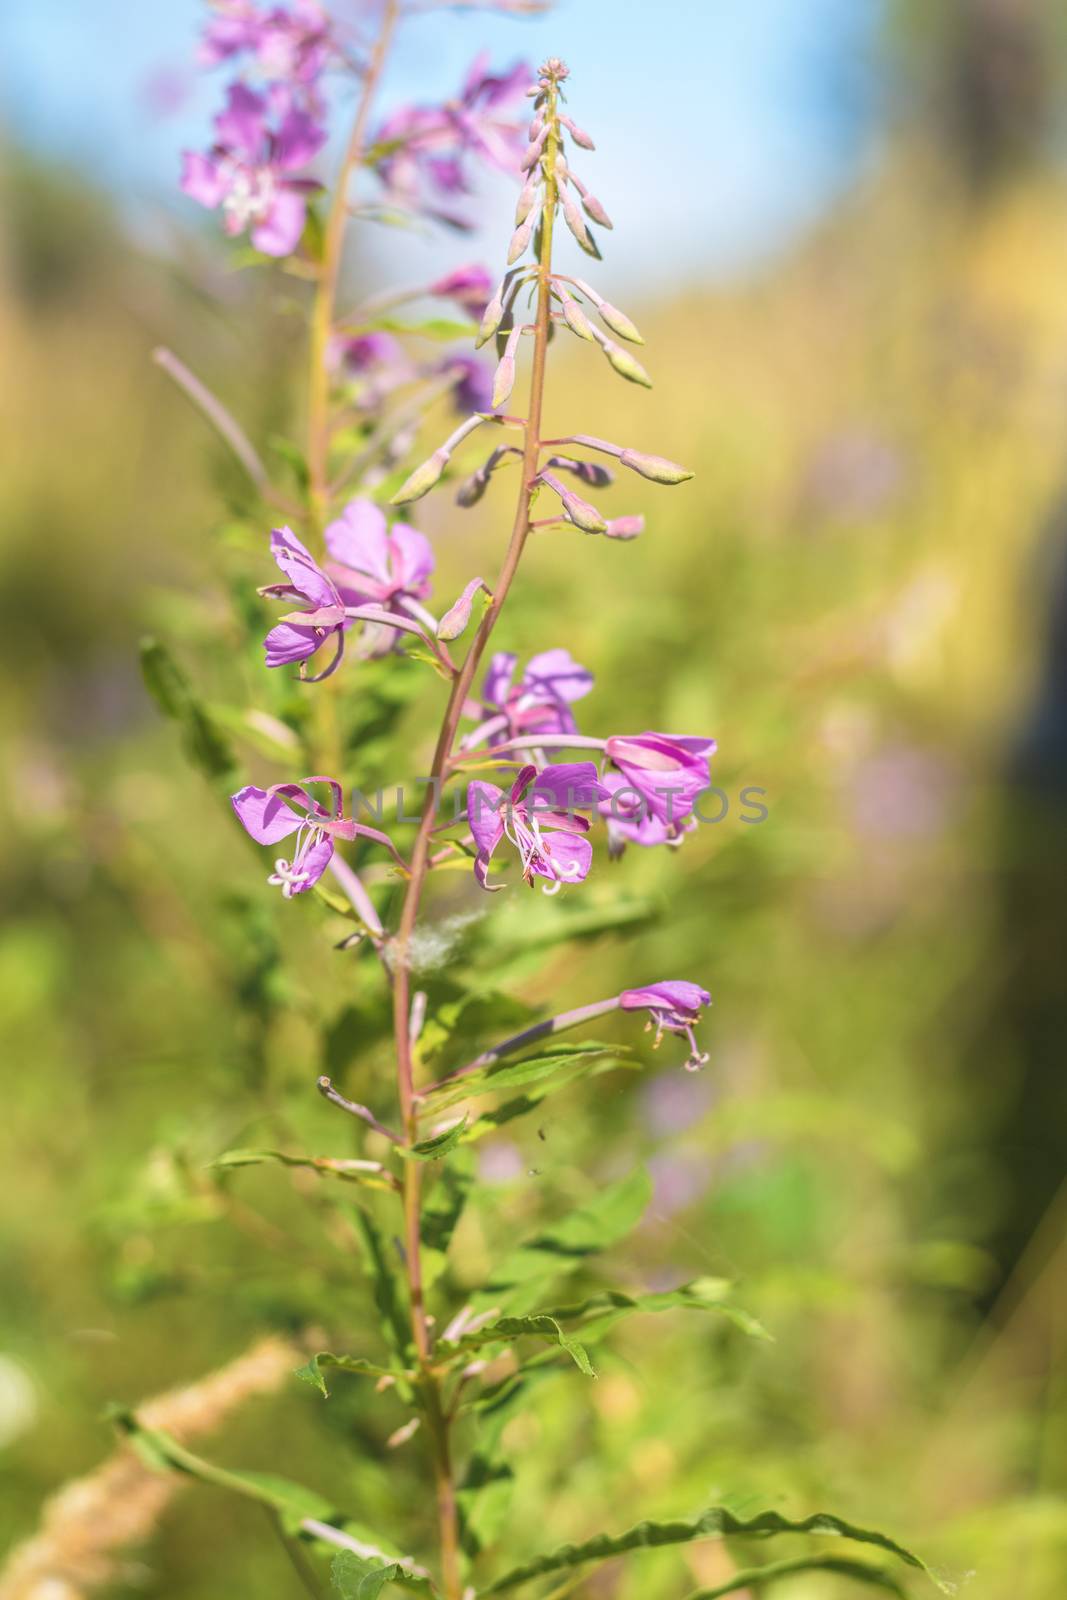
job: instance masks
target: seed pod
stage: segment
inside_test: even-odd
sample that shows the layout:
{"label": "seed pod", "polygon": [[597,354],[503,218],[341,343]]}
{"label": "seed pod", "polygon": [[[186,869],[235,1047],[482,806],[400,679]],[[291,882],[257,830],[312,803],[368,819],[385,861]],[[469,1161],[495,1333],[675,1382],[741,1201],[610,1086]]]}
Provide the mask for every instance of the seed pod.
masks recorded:
{"label": "seed pod", "polygon": [[577,125],[568,116],[561,114],[559,120],[569,131],[576,144],[583,148],[591,151],[596,148],[593,140],[590,135]]}
{"label": "seed pod", "polygon": [[507,259],[509,267],[514,265],[525,252],[529,245],[536,218],[536,213],[532,213],[517,227],[512,236],[509,247]]}
{"label": "seed pod", "polygon": [[449,459],[449,453],[443,449],[438,449],[429,458],[416,468],[403,485],[391,498],[391,504],[398,505],[412,502],[422,497],[432,489],[440,479]]}
{"label": "seed pod", "polygon": [[621,464],[630,468],[651,481],[665,485],[675,485],[691,479],[694,475],[692,471],[665,458],[626,449],[619,458]]}
{"label": "seed pod", "polygon": [[617,372],[629,381],[651,388],[652,382],[644,368],[630,353],[611,340],[604,340],[603,348],[608,361]]}
{"label": "seed pod", "polygon": [[567,226],[583,250],[594,257],[599,258],[599,252],[593,239],[589,233],[575,203],[568,194],[562,197],[564,215]]}
{"label": "seed pod", "polygon": [[609,520],[604,531],[606,537],[626,541],[637,537],[645,531],[645,519],[643,515],[637,514],[623,516]]}

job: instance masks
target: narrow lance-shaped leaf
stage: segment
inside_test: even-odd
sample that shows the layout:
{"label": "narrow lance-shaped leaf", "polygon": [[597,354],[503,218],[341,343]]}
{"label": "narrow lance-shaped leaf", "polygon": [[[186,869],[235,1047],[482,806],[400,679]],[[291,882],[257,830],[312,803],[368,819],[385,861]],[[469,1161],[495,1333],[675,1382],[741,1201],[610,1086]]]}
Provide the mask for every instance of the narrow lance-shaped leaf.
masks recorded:
{"label": "narrow lance-shaped leaf", "polygon": [[319,1352],[311,1357],[307,1363],[294,1370],[294,1375],[320,1392],[324,1397],[328,1397],[329,1391],[323,1372],[323,1368],[333,1368],[343,1372],[377,1378],[407,1376],[401,1370],[379,1366],[362,1358],[323,1352]]}
{"label": "narrow lance-shaped leaf", "polygon": [[724,1507],[711,1507],[692,1520],[644,1521],[617,1535],[600,1534],[578,1544],[568,1544],[508,1571],[483,1590],[482,1594],[495,1594],[547,1573],[602,1560],[634,1549],[660,1547],[706,1539],[739,1536],[762,1538],[783,1534],[806,1534],[844,1538],[887,1551],[907,1565],[925,1573],[942,1593],[954,1594],[955,1586],[932,1570],[921,1558],[886,1535],[854,1525],[830,1513],[819,1513],[794,1521],[770,1510],[751,1517],[741,1517]]}
{"label": "narrow lance-shaped leaf", "polygon": [[688,1596],[686,1600],[723,1600],[726,1596],[751,1591],[761,1593],[779,1579],[810,1572],[835,1574],[905,1599],[907,1592],[896,1576],[885,1569],[854,1559],[830,1555],[791,1558],[737,1571],[722,1584],[696,1591]]}
{"label": "narrow lance-shaped leaf", "polygon": [[584,1347],[565,1332],[553,1317],[545,1314],[504,1317],[462,1337],[453,1343],[442,1342],[437,1345],[437,1353],[446,1356],[480,1348],[497,1343],[512,1343],[520,1338],[531,1337],[548,1340],[559,1345],[585,1375],[593,1377],[595,1373]]}
{"label": "narrow lance-shaped leaf", "polygon": [[235,1149],[226,1152],[209,1165],[213,1168],[225,1170],[246,1167],[271,1162],[294,1168],[310,1169],[327,1176],[333,1176],[345,1181],[385,1190],[395,1189],[396,1185],[394,1178],[381,1163],[372,1160],[295,1155],[273,1150]]}

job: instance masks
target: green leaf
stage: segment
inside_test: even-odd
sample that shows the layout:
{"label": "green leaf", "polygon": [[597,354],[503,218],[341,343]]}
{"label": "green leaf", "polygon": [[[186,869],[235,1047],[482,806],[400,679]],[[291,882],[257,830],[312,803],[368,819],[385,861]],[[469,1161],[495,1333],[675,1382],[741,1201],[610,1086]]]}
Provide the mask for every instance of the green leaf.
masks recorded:
{"label": "green leaf", "polygon": [[887,1536],[846,1522],[833,1514],[819,1513],[794,1521],[768,1510],[750,1518],[740,1517],[724,1507],[711,1507],[692,1520],[644,1521],[617,1535],[600,1534],[579,1544],[566,1545],[512,1569],[480,1592],[485,1595],[498,1593],[546,1573],[606,1559],[633,1549],[659,1547],[706,1539],[739,1536],[762,1538],[783,1534],[807,1534],[844,1538],[877,1547],[895,1556],[905,1564],[926,1573],[942,1593],[954,1594],[954,1586],[931,1570],[922,1559]]}
{"label": "green leaf", "polygon": [[629,1177],[605,1188],[588,1203],[521,1245],[493,1269],[488,1284],[478,1297],[482,1304],[491,1302],[500,1289],[534,1282],[581,1264],[584,1259],[599,1252],[631,1231],[646,1209],[651,1197],[651,1182],[644,1169],[639,1169]]}
{"label": "green leaf", "polygon": [[326,1176],[333,1176],[345,1181],[381,1190],[395,1191],[397,1181],[379,1162],[357,1159],[296,1155],[274,1150],[234,1149],[224,1153],[208,1166],[217,1169],[232,1169],[273,1162],[294,1168],[307,1168]]}
{"label": "green leaf", "polygon": [[512,1343],[523,1336],[547,1339],[559,1345],[586,1376],[595,1377],[595,1372],[583,1346],[564,1332],[558,1321],[548,1314],[504,1317],[459,1339],[454,1343],[442,1341],[437,1347],[438,1352],[447,1355],[468,1351],[496,1343]]}
{"label": "green leaf", "polygon": [[270,449],[287,464],[293,476],[296,485],[301,494],[306,494],[309,488],[310,476],[305,454],[296,443],[280,435],[272,435],[268,441]]}
{"label": "green leaf", "polygon": [[906,1597],[906,1590],[898,1579],[885,1569],[845,1557],[827,1556],[814,1556],[788,1559],[738,1571],[727,1581],[710,1589],[701,1589],[688,1596],[686,1600],[718,1600],[722,1597],[746,1590],[759,1591],[782,1578],[805,1572],[822,1572],[833,1573],[881,1589],[899,1597]]}
{"label": "green leaf", "polygon": [[435,1161],[440,1159],[455,1147],[460,1141],[467,1127],[468,1119],[464,1116],[442,1132],[420,1141],[409,1147],[397,1147],[397,1154],[404,1158],[419,1161]]}
{"label": "green leaf", "polygon": [[146,687],[164,715],[180,724],[188,758],[211,779],[231,780],[236,769],[236,762],[230,745],[203,704],[197,699],[188,678],[165,645],[151,637],[142,640],[140,648],[141,669]]}
{"label": "green leaf", "polygon": [[379,1547],[359,1524],[337,1511],[317,1493],[277,1475],[225,1469],[194,1454],[163,1431],[145,1427],[128,1407],[112,1406],[108,1416],[151,1471],[182,1473],[208,1484],[263,1504],[277,1513],[284,1532],[314,1538],[335,1548],[346,1540],[359,1549],[345,1552],[364,1562],[385,1564],[395,1571],[393,1580],[419,1593],[432,1595],[435,1591],[424,1570],[406,1556],[400,1556]]}
{"label": "green leaf", "polygon": [[515,1060],[503,1059],[471,1073],[443,1082],[440,1087],[425,1094],[422,1102],[432,1115],[460,1101],[481,1094],[514,1090],[565,1074],[568,1083],[610,1063],[618,1064],[630,1054],[626,1046],[609,1045],[596,1041],[583,1041],[573,1043],[563,1042],[553,1045],[549,1051]]}
{"label": "green leaf", "polygon": [[377,1378],[402,1375],[394,1369],[386,1368],[357,1357],[338,1355],[328,1352],[318,1352],[306,1364],[294,1370],[294,1375],[318,1390],[325,1398],[330,1393],[321,1368],[330,1367],[343,1371]]}
{"label": "green leaf", "polygon": [[344,1600],[376,1600],[385,1584],[397,1581],[403,1571],[397,1563],[384,1564],[365,1560],[348,1550],[338,1553],[331,1565],[331,1583]]}
{"label": "green leaf", "polygon": [[546,1314],[562,1323],[576,1321],[585,1341],[599,1339],[621,1319],[638,1312],[656,1313],[674,1309],[683,1309],[718,1312],[731,1321],[748,1336],[762,1341],[773,1342],[773,1338],[755,1317],[728,1302],[731,1286],[728,1280],[702,1277],[671,1291],[632,1295],[616,1290],[605,1290],[577,1304],[553,1307]]}
{"label": "green leaf", "polygon": [[366,321],[353,330],[340,330],[360,332],[376,330],[386,331],[399,335],[413,335],[441,342],[455,342],[461,340],[473,340],[478,331],[478,324],[442,318],[432,318],[419,322],[408,322],[389,315],[383,315]]}
{"label": "green leaf", "polygon": [[393,1257],[387,1252],[386,1245],[376,1221],[363,1209],[353,1209],[353,1218],[364,1248],[364,1264],[372,1282],[381,1327],[388,1345],[405,1361],[411,1341],[410,1323],[406,1299],[401,1288]]}
{"label": "green leaf", "polygon": [[423,1248],[423,1281],[426,1288],[436,1282],[445,1268],[451,1238],[462,1214],[473,1180],[470,1164],[457,1157],[438,1168],[438,1177],[423,1205],[421,1228]]}
{"label": "green leaf", "polygon": [[109,1418],[127,1438],[142,1460],[152,1471],[179,1472],[271,1507],[280,1514],[287,1531],[298,1531],[304,1518],[325,1522],[337,1517],[333,1507],[315,1492],[282,1477],[223,1468],[196,1455],[161,1430],[145,1427],[131,1410],[117,1406],[110,1409]]}

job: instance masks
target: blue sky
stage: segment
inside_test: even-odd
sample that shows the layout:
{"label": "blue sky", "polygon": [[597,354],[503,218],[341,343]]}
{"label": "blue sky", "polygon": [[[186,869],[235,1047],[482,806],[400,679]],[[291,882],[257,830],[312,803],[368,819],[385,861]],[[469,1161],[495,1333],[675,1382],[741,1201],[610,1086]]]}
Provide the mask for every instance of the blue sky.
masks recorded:
{"label": "blue sky", "polygon": [[[499,62],[561,53],[573,68],[572,110],[599,145],[580,170],[615,218],[617,276],[640,287],[670,289],[701,278],[730,276],[767,257],[812,223],[868,157],[874,132],[868,65],[878,20],[878,0],[562,0],[550,15],[516,19],[476,12],[444,13],[408,22],[384,89],[382,105],[413,96],[423,99],[449,94],[477,49],[488,48]],[[203,220],[174,190],[180,148],[204,144],[222,83],[217,74],[191,77],[188,99],[167,117],[149,111],[148,85],[161,75],[189,72],[202,3],[197,0],[4,0],[0,10],[0,77],[8,134],[86,170],[117,191],[136,225],[151,230],[166,215]],[[454,263],[458,256],[499,256],[499,229],[482,239],[414,244],[428,266]]]}

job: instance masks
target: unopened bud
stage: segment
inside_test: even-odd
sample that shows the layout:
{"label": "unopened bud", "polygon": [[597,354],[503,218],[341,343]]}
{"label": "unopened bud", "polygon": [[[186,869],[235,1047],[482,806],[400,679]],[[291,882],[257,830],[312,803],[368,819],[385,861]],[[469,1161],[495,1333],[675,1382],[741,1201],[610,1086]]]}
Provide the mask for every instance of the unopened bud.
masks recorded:
{"label": "unopened bud", "polygon": [[432,489],[439,481],[449,460],[449,453],[443,449],[438,449],[429,458],[416,468],[398,491],[391,498],[391,504],[398,505],[412,502],[422,497]]}
{"label": "unopened bud", "polygon": [[574,201],[566,194],[563,198],[563,210],[566,223],[570,231],[584,251],[593,256],[599,258],[599,252],[593,239],[589,233]]}
{"label": "unopened bud", "polygon": [[567,516],[581,530],[588,533],[602,533],[606,527],[606,521],[595,507],[578,495],[567,489],[560,480],[548,471],[541,473],[541,480],[559,496]]}
{"label": "unopened bud", "polygon": [[478,503],[484,494],[489,480],[489,474],[484,465],[462,483],[456,493],[456,503],[462,508],[467,509]]}
{"label": "unopened bud", "polygon": [[477,577],[467,584],[459,597],[449,610],[441,618],[437,628],[437,637],[441,640],[448,642],[460,637],[469,623],[474,597],[481,588],[490,593],[481,578]]}
{"label": "unopened bud", "polygon": [[601,488],[609,486],[614,482],[614,474],[607,468],[597,463],[585,460],[580,460],[564,456],[552,456],[547,465],[568,471],[581,481],[593,487]]}
{"label": "unopened bud", "polygon": [[636,344],[641,344],[645,342],[639,331],[631,320],[619,309],[607,302],[602,300],[597,307],[599,314],[605,325],[620,337]]}
{"label": "unopened bud", "polygon": [[631,540],[641,535],[645,528],[645,520],[643,514],[627,515],[609,520],[604,530],[606,537],[623,541]]}
{"label": "unopened bud", "polygon": [[648,388],[652,388],[652,382],[644,368],[630,353],[610,340],[605,340],[603,346],[606,357],[614,369],[627,380]]}
{"label": "unopened bud", "polygon": [[499,362],[495,373],[492,395],[492,408],[497,409],[505,403],[513,389],[516,376],[516,352],[522,327],[516,327],[509,334],[504,353]]}
{"label": "unopened bud", "polygon": [[590,135],[576,124],[567,116],[561,114],[560,121],[568,130],[577,145],[588,150],[595,150],[595,144]]}
{"label": "unopened bud", "polygon": [[592,327],[581,306],[572,296],[561,290],[561,300],[562,312],[565,322],[576,335],[591,342],[594,338]]}
{"label": "unopened bud", "polygon": [[475,348],[480,348],[495,334],[503,318],[503,302],[508,280],[506,276],[486,306],[475,342]]}
{"label": "unopened bud", "polygon": [[525,252],[528,247],[536,218],[536,213],[532,212],[515,230],[510,241],[507,260],[509,266],[514,265]]}
{"label": "unopened bud", "polygon": [[582,205],[587,214],[591,219],[607,229],[612,229],[613,225],[609,216],[597,197],[587,191],[582,198]]}
{"label": "unopened bud", "polygon": [[546,124],[531,142],[524,153],[520,163],[521,170],[527,171],[534,167],[539,159],[547,138],[548,128]]}
{"label": "unopened bud", "polygon": [[531,213],[537,197],[539,182],[537,174],[531,174],[524,184],[517,201],[515,215],[516,226],[521,225]]}
{"label": "unopened bud", "polygon": [[692,471],[668,459],[626,449],[619,458],[621,464],[630,468],[651,481],[665,485],[675,485],[691,479],[694,475]]}

